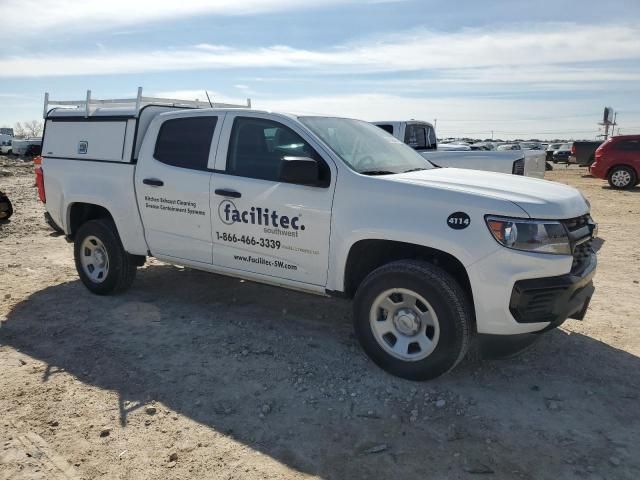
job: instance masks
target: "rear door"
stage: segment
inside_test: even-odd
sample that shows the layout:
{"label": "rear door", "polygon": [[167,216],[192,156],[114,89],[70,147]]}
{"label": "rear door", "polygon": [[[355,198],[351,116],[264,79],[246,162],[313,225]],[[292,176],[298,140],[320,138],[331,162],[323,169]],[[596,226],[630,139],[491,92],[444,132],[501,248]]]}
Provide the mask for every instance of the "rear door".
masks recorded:
{"label": "rear door", "polygon": [[[212,212],[214,252],[214,264],[244,272],[249,272],[321,286],[326,284],[328,264],[331,209],[336,177],[335,167],[330,158],[321,154],[322,148],[294,121],[285,117],[249,112],[227,114],[219,146],[212,186],[211,208]],[[319,161],[320,181],[314,186],[285,183],[279,180],[280,165],[284,156],[311,157]]]}
{"label": "rear door", "polygon": [[156,138],[155,142],[145,142],[140,152],[135,178],[137,200],[145,231],[145,237],[152,255],[212,264],[212,252],[210,194],[210,182],[212,174],[209,165],[213,166],[216,145],[222,119],[222,115],[204,115],[188,111],[177,115],[161,115],[164,121],[152,124],[146,134],[149,139]]}

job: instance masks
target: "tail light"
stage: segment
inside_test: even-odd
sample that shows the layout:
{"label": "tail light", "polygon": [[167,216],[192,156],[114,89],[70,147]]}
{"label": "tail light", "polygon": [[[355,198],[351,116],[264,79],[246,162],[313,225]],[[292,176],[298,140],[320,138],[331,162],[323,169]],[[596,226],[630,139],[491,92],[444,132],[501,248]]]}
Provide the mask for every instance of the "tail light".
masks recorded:
{"label": "tail light", "polygon": [[595,160],[600,160],[598,159],[602,158],[603,152],[601,147],[598,147],[595,152]]}
{"label": "tail light", "polygon": [[571,154],[574,155],[576,154],[576,148],[575,144],[572,144],[571,150]]}
{"label": "tail light", "polygon": [[34,162],[35,167],[34,170],[36,178],[36,184],[38,192],[38,197],[42,203],[46,203],[46,198],[44,182],[44,173],[41,165],[42,159],[41,157],[35,157]]}
{"label": "tail light", "polygon": [[524,175],[525,166],[524,161],[522,158],[517,160],[513,163],[512,172],[512,174],[517,175]]}

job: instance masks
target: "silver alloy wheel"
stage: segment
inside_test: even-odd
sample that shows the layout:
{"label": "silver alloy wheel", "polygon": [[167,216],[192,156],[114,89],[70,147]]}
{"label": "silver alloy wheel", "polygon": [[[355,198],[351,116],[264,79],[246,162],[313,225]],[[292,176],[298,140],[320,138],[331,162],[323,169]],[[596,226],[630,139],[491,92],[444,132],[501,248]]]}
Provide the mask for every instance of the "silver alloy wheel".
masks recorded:
{"label": "silver alloy wheel", "polygon": [[437,316],[430,304],[420,295],[408,289],[394,288],[385,291],[378,295],[372,304],[370,311],[370,326],[376,340],[381,347],[390,355],[404,361],[419,361],[430,355],[436,348],[439,337],[439,324]]}
{"label": "silver alloy wheel", "polygon": [[109,258],[105,246],[101,240],[94,236],[87,236],[82,242],[80,250],[80,259],[82,267],[86,275],[95,283],[102,283],[107,277],[109,270]]}
{"label": "silver alloy wheel", "polygon": [[631,174],[626,170],[620,170],[616,171],[612,173],[611,178],[612,183],[617,187],[622,188],[628,186],[631,182]]}

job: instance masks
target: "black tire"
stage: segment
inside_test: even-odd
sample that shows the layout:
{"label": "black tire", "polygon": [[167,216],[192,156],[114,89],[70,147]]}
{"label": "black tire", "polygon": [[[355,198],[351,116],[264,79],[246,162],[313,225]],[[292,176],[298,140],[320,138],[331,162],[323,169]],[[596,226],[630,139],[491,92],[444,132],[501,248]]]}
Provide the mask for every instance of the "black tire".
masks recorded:
{"label": "black tire", "polygon": [[[634,169],[630,167],[624,166],[616,166],[611,169],[608,175],[608,181],[611,187],[615,189],[627,189],[631,188],[637,184],[638,177]],[[629,180],[621,184],[620,180],[616,180],[614,176],[618,176],[621,174],[626,178]],[[629,175],[624,175],[625,173]]]}
{"label": "black tire", "polygon": [[[465,357],[471,341],[472,333],[472,310],[468,296],[452,276],[443,270],[427,262],[412,260],[403,260],[390,263],[378,268],[368,275],[358,288],[354,300],[354,325],[356,335],[367,355],[381,368],[392,374],[405,379],[421,381],[435,378],[451,370]],[[431,306],[436,315],[439,326],[439,338],[434,350],[425,358],[413,361],[400,359],[390,354],[378,343],[370,323],[370,313],[376,299],[385,291],[396,288],[412,290],[424,298]]]}
{"label": "black tire", "polygon": [[8,220],[14,213],[12,204],[8,197],[2,192],[0,192],[0,222]]}
{"label": "black tire", "polygon": [[[115,294],[127,290],[135,280],[137,257],[126,252],[119,237],[115,224],[109,219],[98,219],[88,221],[80,226],[75,236],[74,253],[76,269],[83,283],[91,292],[101,295]],[[108,271],[106,275],[101,281],[97,282],[91,279],[82,265],[82,244],[87,237],[95,237],[103,243],[108,259]]]}

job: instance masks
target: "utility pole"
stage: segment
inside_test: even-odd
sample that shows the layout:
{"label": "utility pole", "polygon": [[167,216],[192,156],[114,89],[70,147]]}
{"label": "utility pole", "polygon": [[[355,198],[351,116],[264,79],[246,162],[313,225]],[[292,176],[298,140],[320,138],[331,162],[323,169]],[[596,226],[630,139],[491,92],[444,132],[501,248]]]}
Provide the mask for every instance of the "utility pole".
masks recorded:
{"label": "utility pole", "polygon": [[437,118],[434,118],[434,122],[433,127],[434,125],[434,130],[438,131],[437,130]]}
{"label": "utility pole", "polygon": [[495,131],[491,130],[491,138],[493,141],[494,137],[494,132]]}

